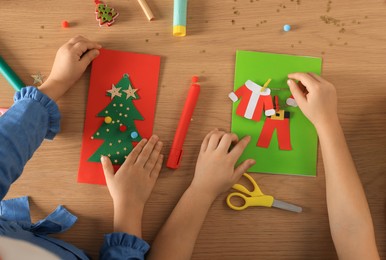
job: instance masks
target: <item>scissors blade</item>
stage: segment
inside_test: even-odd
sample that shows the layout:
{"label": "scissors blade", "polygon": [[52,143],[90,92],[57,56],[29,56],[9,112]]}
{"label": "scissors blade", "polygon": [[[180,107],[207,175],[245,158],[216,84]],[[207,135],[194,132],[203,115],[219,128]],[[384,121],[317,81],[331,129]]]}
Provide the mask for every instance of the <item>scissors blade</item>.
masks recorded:
{"label": "scissors blade", "polygon": [[274,199],[274,201],[272,205],[272,207],[280,208],[281,209],[290,211],[299,213],[302,212],[302,208],[293,204],[288,203],[278,200]]}

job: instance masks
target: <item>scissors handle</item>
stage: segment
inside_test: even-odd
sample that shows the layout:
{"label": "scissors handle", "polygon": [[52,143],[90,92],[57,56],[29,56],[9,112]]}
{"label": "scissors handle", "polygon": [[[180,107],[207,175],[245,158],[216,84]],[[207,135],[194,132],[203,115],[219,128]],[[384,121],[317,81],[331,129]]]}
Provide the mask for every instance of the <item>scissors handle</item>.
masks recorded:
{"label": "scissors handle", "polygon": [[[257,206],[272,207],[273,201],[274,203],[274,199],[273,197],[268,195],[264,195],[257,197],[248,197],[246,196],[242,193],[237,192],[233,192],[227,196],[227,204],[231,209],[236,210],[243,210],[251,206]],[[243,199],[244,203],[243,205],[239,206],[235,206],[231,201],[232,197],[238,197]]]}
{"label": "scissors handle", "polygon": [[253,190],[251,191],[249,190],[244,186],[240,184],[235,184],[231,187],[236,190],[237,190],[242,193],[244,193],[252,197],[264,196],[263,195],[265,194],[263,194],[255,181],[249,174],[245,173],[242,175],[249,180],[253,187]]}

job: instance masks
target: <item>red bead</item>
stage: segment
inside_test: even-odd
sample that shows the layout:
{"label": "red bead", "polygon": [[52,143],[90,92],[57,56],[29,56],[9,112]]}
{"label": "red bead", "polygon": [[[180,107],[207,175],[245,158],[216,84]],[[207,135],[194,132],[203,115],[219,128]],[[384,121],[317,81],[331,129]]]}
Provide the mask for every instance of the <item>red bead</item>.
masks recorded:
{"label": "red bead", "polygon": [[119,129],[121,132],[125,132],[127,129],[128,128],[124,125],[121,125],[119,128]]}
{"label": "red bead", "polygon": [[62,28],[68,28],[69,26],[69,25],[68,21],[64,20],[63,22],[62,20],[61,26],[62,24]]}

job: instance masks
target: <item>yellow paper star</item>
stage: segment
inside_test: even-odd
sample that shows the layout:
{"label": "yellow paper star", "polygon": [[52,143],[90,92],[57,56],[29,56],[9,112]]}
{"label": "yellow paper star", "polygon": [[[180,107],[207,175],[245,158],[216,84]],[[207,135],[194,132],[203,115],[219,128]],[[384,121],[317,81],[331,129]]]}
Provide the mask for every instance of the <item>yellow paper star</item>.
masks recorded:
{"label": "yellow paper star", "polygon": [[37,84],[37,83],[41,85],[43,82],[43,80],[44,76],[39,72],[36,74],[30,76],[34,79],[34,80],[33,84]]}
{"label": "yellow paper star", "polygon": [[116,88],[114,84],[112,84],[112,89],[106,91],[109,92],[111,95],[111,99],[112,99],[116,96],[121,97],[122,93],[120,93],[120,89],[122,88]]}
{"label": "yellow paper star", "polygon": [[130,98],[128,97],[133,97],[134,99],[136,98],[135,93],[138,89],[133,89],[131,86],[131,84],[127,90],[123,90],[123,93],[124,91],[127,95],[126,99]]}

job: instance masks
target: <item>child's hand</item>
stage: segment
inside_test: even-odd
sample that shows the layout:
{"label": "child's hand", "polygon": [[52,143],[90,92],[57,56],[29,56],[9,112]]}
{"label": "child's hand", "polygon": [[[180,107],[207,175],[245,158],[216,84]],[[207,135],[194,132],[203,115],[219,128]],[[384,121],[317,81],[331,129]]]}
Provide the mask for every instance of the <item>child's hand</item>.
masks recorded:
{"label": "child's hand", "polygon": [[108,188],[113,200],[114,208],[114,232],[125,232],[134,235],[138,237],[142,237],[142,217],[144,206],[150,195],[154,187],[162,165],[163,157],[160,153],[163,145],[157,136],[152,136],[149,141],[142,139],[127,157],[125,161],[118,171],[114,175],[114,170],[110,159],[102,155],[101,160]]}
{"label": "child's hand", "polygon": [[[240,141],[238,141],[238,137],[232,133],[227,133],[215,129],[208,134],[203,141],[198,158],[194,177],[191,186],[192,188],[197,190],[201,193],[208,195],[211,199],[215,199],[219,194],[226,191],[239,180],[242,174],[256,162],[251,159],[246,160],[235,169],[235,165],[238,159],[246,147],[250,140],[249,136],[245,137]],[[235,144],[235,146],[230,150],[231,144]]]}
{"label": "child's hand", "polygon": [[101,160],[108,188],[112,197],[114,203],[114,207],[122,207],[126,209],[143,208],[152,191],[161,169],[163,159],[163,155],[160,153],[163,145],[157,136],[152,136],[149,141],[142,139],[128,156],[118,171],[114,175],[114,170],[110,159],[106,156],[102,156]]}
{"label": "child's hand", "polygon": [[[321,77],[313,73],[294,73],[288,75],[289,79],[287,83],[299,107],[308,119],[314,124],[317,129],[322,126],[327,124],[332,121],[337,119],[337,102],[336,89],[332,84]],[[293,79],[300,81],[297,84]],[[304,92],[304,87],[306,88],[306,92]]]}
{"label": "child's hand", "polygon": [[52,99],[56,101],[80,78],[91,61],[99,55],[99,50],[102,46],[97,43],[93,42],[81,36],[76,37],[69,40],[69,41],[59,48],[50,74],[46,81],[39,87],[39,90],[46,94]]}

